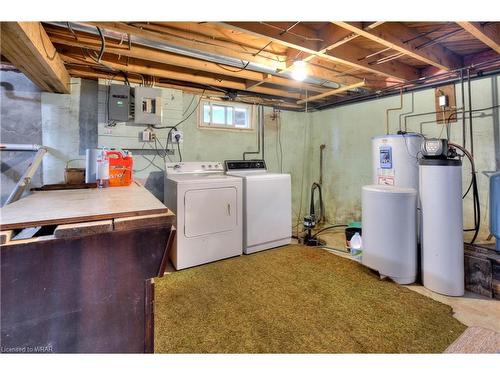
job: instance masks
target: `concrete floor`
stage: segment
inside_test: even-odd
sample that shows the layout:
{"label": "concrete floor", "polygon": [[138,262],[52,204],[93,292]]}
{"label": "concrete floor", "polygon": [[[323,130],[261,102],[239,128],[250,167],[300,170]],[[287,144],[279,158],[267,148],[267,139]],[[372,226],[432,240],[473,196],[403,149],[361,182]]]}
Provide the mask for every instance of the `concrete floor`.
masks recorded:
{"label": "concrete floor", "polygon": [[[486,328],[494,331],[500,334],[500,300],[490,299],[471,292],[466,292],[463,297],[450,297],[433,292],[418,284],[412,284],[405,287],[435,300],[451,306],[454,312],[454,317],[467,326],[472,326]],[[325,240],[328,246],[340,249],[345,249],[345,236],[343,231],[332,231],[319,236],[321,239]],[[339,256],[350,257],[350,255],[338,252],[331,251]]]}

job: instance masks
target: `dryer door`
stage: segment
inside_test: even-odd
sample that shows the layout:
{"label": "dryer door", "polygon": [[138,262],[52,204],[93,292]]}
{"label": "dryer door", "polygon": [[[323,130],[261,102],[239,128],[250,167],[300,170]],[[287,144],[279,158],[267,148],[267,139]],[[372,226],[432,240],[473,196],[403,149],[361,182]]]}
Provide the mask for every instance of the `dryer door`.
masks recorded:
{"label": "dryer door", "polygon": [[235,187],[225,187],[223,188],[213,188],[192,190],[188,190],[184,195],[185,211],[184,229],[186,237],[195,237],[200,236],[233,230],[238,224],[237,219],[237,190]]}

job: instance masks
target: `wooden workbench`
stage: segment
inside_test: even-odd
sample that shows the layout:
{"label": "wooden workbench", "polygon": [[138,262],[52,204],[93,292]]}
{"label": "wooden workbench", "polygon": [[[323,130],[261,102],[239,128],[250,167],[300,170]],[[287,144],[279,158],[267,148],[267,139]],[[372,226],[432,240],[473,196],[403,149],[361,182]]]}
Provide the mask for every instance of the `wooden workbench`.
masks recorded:
{"label": "wooden workbench", "polygon": [[[2,245],[0,251],[1,281],[1,352],[125,353],[153,352],[153,285],[150,279],[163,275],[168,257],[168,251],[175,235],[174,214],[142,186],[135,183],[128,187],[37,192],[1,209]],[[22,228],[42,227],[41,236],[16,241],[15,236]]]}

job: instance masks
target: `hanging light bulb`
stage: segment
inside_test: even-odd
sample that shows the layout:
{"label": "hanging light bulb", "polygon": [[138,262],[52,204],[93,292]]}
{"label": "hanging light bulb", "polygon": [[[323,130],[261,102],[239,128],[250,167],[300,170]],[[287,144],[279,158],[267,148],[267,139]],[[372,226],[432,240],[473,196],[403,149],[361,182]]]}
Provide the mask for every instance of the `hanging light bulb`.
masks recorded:
{"label": "hanging light bulb", "polygon": [[291,74],[293,79],[297,80],[298,81],[302,81],[307,77],[306,62],[301,60],[296,60],[293,65],[292,73]]}

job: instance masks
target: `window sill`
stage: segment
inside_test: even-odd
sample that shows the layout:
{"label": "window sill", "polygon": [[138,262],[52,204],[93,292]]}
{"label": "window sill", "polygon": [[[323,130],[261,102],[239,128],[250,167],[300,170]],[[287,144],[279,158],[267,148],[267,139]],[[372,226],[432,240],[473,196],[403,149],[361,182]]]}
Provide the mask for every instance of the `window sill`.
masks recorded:
{"label": "window sill", "polygon": [[245,132],[250,133],[255,131],[255,129],[251,128],[237,128],[233,127],[213,126],[204,126],[198,125],[198,129],[205,130],[217,130],[222,131],[241,132]]}

